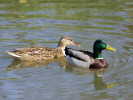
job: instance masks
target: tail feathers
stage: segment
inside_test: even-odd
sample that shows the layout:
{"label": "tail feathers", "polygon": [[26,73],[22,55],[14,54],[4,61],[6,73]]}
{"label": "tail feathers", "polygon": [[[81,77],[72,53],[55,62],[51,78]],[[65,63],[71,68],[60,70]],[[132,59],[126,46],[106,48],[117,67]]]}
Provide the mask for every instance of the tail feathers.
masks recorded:
{"label": "tail feathers", "polygon": [[22,57],[18,55],[17,55],[12,52],[7,51],[5,52],[12,56],[18,58]]}

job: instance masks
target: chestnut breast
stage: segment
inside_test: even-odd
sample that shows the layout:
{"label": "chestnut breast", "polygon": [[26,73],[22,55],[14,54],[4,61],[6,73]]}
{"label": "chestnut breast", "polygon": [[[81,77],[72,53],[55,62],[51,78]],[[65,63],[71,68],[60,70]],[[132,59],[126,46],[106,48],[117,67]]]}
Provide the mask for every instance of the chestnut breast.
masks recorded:
{"label": "chestnut breast", "polygon": [[107,62],[103,59],[96,59],[95,62],[90,65],[90,68],[96,68],[101,69],[99,68],[104,68],[108,67],[108,66]]}

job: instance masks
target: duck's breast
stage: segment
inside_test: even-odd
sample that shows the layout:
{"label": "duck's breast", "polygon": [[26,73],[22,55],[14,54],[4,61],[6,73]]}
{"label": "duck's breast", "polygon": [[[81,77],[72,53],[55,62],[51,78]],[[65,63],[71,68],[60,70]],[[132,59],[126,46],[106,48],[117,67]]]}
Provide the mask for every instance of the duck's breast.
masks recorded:
{"label": "duck's breast", "polygon": [[107,62],[103,59],[96,59],[95,62],[90,65],[90,68],[99,68],[97,69],[103,68],[107,68],[108,66]]}

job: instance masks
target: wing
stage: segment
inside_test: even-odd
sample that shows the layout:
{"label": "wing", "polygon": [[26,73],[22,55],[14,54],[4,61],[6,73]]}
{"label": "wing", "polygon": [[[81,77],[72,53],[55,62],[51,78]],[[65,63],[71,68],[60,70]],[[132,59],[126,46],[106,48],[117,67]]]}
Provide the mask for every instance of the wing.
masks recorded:
{"label": "wing", "polygon": [[31,59],[35,59],[48,58],[53,58],[54,57],[55,49],[48,48],[41,46],[30,46],[32,47],[18,48],[13,50],[15,51],[8,52],[10,51],[6,51],[6,52],[14,57],[21,59],[27,60]]}
{"label": "wing", "polygon": [[93,53],[89,52],[90,51],[77,50],[69,48],[66,48],[65,51],[66,56],[69,56],[77,59],[82,61],[89,62],[91,61],[89,61],[91,57],[92,59],[93,57]]}
{"label": "wing", "polygon": [[32,46],[28,47],[20,48],[16,48],[15,47],[14,52],[20,52],[27,53],[32,52],[36,52],[45,51],[43,50],[47,48],[46,47],[40,46]]}
{"label": "wing", "polygon": [[31,46],[31,47],[17,48],[12,51],[12,52],[16,53],[20,54],[18,53],[23,54],[50,54],[54,53],[56,49],[49,48],[42,46]]}
{"label": "wing", "polygon": [[65,50],[66,58],[67,62],[69,62],[77,66],[85,67],[89,67],[92,62],[94,62],[93,55],[94,54],[88,51],[78,50],[77,50],[69,48],[66,48]]}

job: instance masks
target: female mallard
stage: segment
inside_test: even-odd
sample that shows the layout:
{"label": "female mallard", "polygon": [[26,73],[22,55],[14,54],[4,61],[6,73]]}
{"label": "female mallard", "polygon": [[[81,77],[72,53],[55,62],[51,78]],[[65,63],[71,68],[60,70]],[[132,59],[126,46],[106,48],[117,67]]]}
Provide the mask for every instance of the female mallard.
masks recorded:
{"label": "female mallard", "polygon": [[102,50],[106,49],[107,50],[115,51],[117,50],[113,48],[106,44],[105,41],[99,39],[95,41],[93,48],[93,53],[88,51],[78,50],[73,49],[69,48],[65,48],[66,61],[76,66],[90,68],[104,68],[108,67],[108,66],[107,62],[103,59],[101,54]]}
{"label": "female mallard", "polygon": [[64,56],[62,52],[62,48],[63,49],[68,45],[79,46],[78,44],[74,43],[70,37],[64,36],[62,37],[61,38],[58,44],[58,47],[54,49],[41,46],[34,46],[22,48],[16,49],[15,50],[10,52],[8,51],[6,51],[7,53],[16,58],[20,60],[39,60],[48,59],[52,59],[56,57]]}

